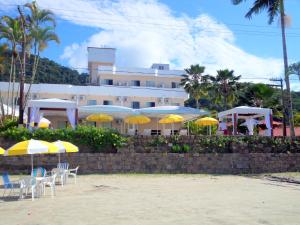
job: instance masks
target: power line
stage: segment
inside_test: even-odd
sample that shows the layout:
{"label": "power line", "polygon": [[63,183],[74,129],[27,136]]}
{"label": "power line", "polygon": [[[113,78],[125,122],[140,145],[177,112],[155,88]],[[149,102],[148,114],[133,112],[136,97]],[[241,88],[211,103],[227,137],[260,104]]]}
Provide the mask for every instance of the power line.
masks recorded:
{"label": "power line", "polygon": [[[181,26],[183,25],[176,25],[157,23],[148,23],[139,21],[142,19],[148,19],[150,18],[143,17],[125,16],[128,18],[132,17],[141,19],[138,21],[129,21],[126,23],[119,20],[106,19],[104,20],[102,19],[99,24],[110,25],[121,25],[119,26],[128,25],[144,25],[143,29],[147,29],[149,25],[156,29],[160,27],[164,27],[164,29],[181,30],[190,30],[191,27],[187,25]],[[247,30],[231,29],[237,33],[235,34],[248,35],[252,35],[269,37],[280,36],[280,33],[272,31],[265,31]],[[58,19],[64,21],[71,20],[75,20],[75,22],[80,23],[99,22],[99,19],[93,17],[82,19],[72,15],[66,15],[62,16],[65,19]],[[219,29],[213,28],[199,28],[197,29],[202,30],[206,33],[210,33],[214,32],[226,34],[231,34],[231,31],[223,31]],[[234,24],[233,24],[226,24],[231,25],[247,27],[276,28],[274,27],[263,26],[257,25]],[[76,12],[87,13],[91,16],[91,12],[84,11],[80,10],[72,10],[53,8],[48,8],[51,9],[65,11]],[[287,36],[292,37],[300,37],[300,33],[287,33]],[[13,4],[6,4],[4,5],[17,6]],[[127,27],[123,29],[129,29]],[[300,30],[298,27],[297,30]],[[141,29],[141,27],[138,28]],[[219,24],[222,25],[224,24]]]}

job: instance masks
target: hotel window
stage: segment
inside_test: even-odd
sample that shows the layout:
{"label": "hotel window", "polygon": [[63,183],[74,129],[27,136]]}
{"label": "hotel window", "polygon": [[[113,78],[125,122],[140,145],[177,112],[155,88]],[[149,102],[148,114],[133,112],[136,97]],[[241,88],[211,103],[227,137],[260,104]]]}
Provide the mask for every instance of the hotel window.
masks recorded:
{"label": "hotel window", "polygon": [[146,87],[155,87],[155,81],[146,81]]}
{"label": "hotel window", "polygon": [[113,102],[108,100],[104,100],[103,103],[103,105],[113,105]]}
{"label": "hotel window", "polygon": [[172,88],[178,88],[179,86],[179,84],[175,82],[172,82],[171,85]]}
{"label": "hotel window", "polygon": [[138,80],[132,80],[131,83],[132,86],[140,86],[140,81]]}
{"label": "hotel window", "polygon": [[155,107],[155,102],[147,102],[145,103],[146,107]]}
{"label": "hotel window", "polygon": [[90,105],[97,105],[97,101],[95,100],[88,100],[87,104]]}
{"label": "hotel window", "polygon": [[134,101],[132,103],[132,108],[135,109],[139,109],[140,107],[140,102]]}
{"label": "hotel window", "polygon": [[113,85],[113,80],[111,79],[104,79],[103,82],[104,85]]}

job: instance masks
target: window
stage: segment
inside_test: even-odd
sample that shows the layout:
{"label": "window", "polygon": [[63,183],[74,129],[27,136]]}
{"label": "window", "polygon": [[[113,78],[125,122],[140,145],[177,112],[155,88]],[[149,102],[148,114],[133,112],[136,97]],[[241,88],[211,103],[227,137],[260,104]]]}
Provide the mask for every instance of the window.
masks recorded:
{"label": "window", "polygon": [[132,80],[131,83],[132,86],[140,86],[140,81],[138,80]]}
{"label": "window", "polygon": [[164,66],[160,65],[158,67],[159,70],[164,70]]}
{"label": "window", "polygon": [[172,82],[171,85],[172,88],[178,88],[179,86],[179,84],[175,82]]}
{"label": "window", "polygon": [[88,100],[87,104],[90,105],[97,105],[97,101],[95,100]]}
{"label": "window", "polygon": [[146,102],[145,106],[146,104],[146,107],[155,107],[155,102]]}
{"label": "window", "polygon": [[104,79],[103,82],[104,85],[113,85],[113,80],[111,79]]}
{"label": "window", "polygon": [[104,100],[103,103],[103,105],[113,105],[112,101],[106,100]]}
{"label": "window", "polygon": [[140,107],[140,102],[134,101],[132,103],[132,108],[135,109],[139,109]]}
{"label": "window", "polygon": [[146,87],[155,87],[155,81],[146,81]]}
{"label": "window", "polygon": [[180,103],[173,103],[170,105],[175,106],[180,106]]}

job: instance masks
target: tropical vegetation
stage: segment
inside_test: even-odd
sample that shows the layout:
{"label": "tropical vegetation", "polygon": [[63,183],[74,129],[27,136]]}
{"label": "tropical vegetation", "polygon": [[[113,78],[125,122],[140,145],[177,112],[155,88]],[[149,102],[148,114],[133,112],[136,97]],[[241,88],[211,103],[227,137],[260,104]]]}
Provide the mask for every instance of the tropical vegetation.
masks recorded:
{"label": "tropical vegetation", "polygon": [[[10,57],[11,57],[9,69],[9,77],[8,82],[9,82],[7,105],[12,105],[13,111],[16,109],[17,102],[19,107],[19,123],[23,124],[24,109],[25,109],[29,95],[30,95],[31,85],[34,81],[39,67],[40,53],[48,47],[49,42],[53,41],[59,44],[59,39],[55,32],[55,27],[56,23],[54,14],[50,10],[40,9],[35,0],[31,3],[26,3],[25,5],[17,7],[18,17],[2,16],[0,19],[0,38],[7,43],[10,49]],[[28,68],[28,60],[33,56],[33,62],[30,68],[31,71],[30,84],[27,94],[24,90],[24,85]],[[15,88],[19,89],[19,96],[15,96]],[[15,86],[17,79],[20,87]],[[2,116],[7,114],[3,111],[2,111]],[[18,102],[14,99],[19,99],[19,102]]]}
{"label": "tropical vegetation", "polygon": [[[289,77],[290,73],[288,62],[288,58],[286,42],[286,22],[289,20],[285,12],[285,0],[253,0],[253,4],[249,11],[245,15],[246,18],[251,19],[254,14],[259,14],[265,10],[268,12],[268,23],[271,24],[273,23],[276,17],[279,17],[280,21],[282,39],[283,55],[284,66],[284,70],[286,89],[286,97],[287,101],[286,102],[287,112],[289,120],[291,136],[295,136],[294,123],[293,115],[292,100]],[[231,0],[233,4],[237,5],[248,0]]]}

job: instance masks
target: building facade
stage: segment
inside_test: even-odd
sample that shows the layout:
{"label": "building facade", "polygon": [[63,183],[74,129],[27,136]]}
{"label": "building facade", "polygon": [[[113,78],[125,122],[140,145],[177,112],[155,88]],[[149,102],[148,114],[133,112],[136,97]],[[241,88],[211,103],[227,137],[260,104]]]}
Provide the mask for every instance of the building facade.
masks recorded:
{"label": "building facade", "polygon": [[[78,106],[91,105],[115,105],[124,106],[136,109],[140,108],[160,106],[170,105],[177,106],[184,106],[184,101],[189,97],[179,84],[184,71],[180,70],[170,70],[169,64],[154,64],[149,68],[124,68],[116,66],[116,49],[110,48],[94,48],[88,47],[88,66],[90,74],[90,84],[85,86],[76,86],[65,84],[32,84],[30,99],[37,99],[56,98],[76,101]],[[51,117],[54,127],[62,127],[66,120],[62,120],[61,116],[49,115]],[[4,82],[0,82],[0,88],[2,92],[2,96],[5,102],[6,95],[8,87],[8,83]],[[25,90],[29,87],[26,83]]]}

